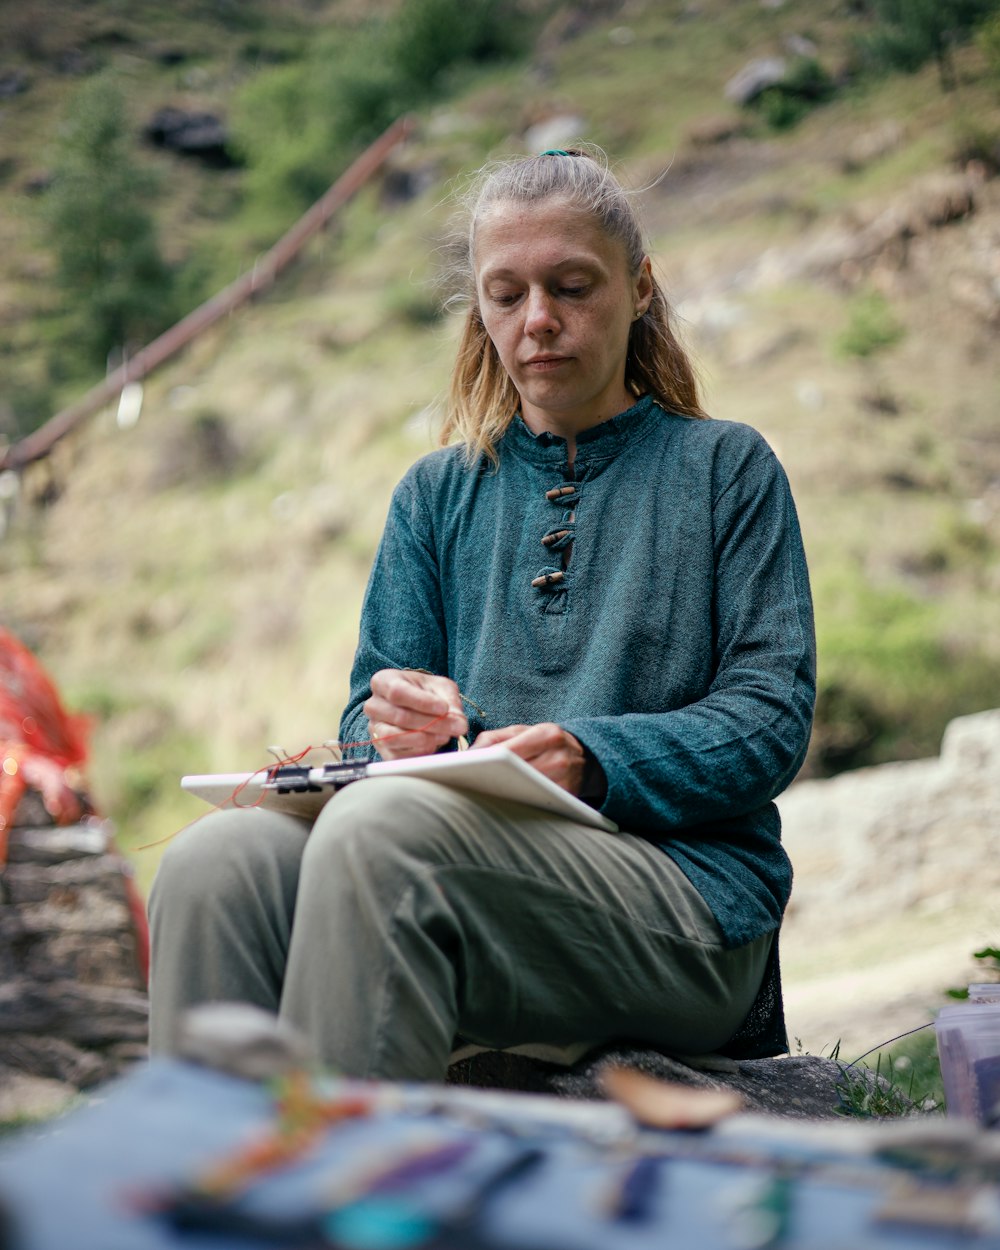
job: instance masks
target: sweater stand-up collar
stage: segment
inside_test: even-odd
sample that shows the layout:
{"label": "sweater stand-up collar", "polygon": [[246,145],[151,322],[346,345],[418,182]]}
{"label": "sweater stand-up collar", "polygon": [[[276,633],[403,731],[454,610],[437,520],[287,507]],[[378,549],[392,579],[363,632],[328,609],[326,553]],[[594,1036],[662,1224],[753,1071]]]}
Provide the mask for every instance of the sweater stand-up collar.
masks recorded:
{"label": "sweater stand-up collar", "polygon": [[[576,464],[615,458],[626,445],[634,444],[666,417],[665,411],[651,395],[645,395],[627,410],[599,424],[581,432],[576,437]],[[539,465],[560,466],[567,463],[567,445],[564,437],[545,431],[537,435],[531,431],[518,412],[500,441],[501,452],[509,451],[520,458]]]}

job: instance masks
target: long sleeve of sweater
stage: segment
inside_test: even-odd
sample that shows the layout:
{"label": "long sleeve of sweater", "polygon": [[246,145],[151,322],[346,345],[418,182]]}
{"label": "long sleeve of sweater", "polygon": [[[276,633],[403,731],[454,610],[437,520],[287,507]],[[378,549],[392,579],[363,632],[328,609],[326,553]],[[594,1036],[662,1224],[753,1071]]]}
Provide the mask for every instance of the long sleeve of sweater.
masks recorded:
{"label": "long sleeve of sweater", "polygon": [[386,525],[377,550],[362,607],[359,641],[352,668],[349,698],[341,720],[340,732],[345,758],[363,760],[377,759],[377,750],[368,743],[370,728],[362,706],[371,693],[370,682],[375,672],[387,668],[414,668],[442,674],[448,673],[448,650],[441,580],[430,531],[425,523],[419,498],[406,480],[395,489]]}
{"label": "long sleeve of sweater", "polygon": [[[704,697],[672,710],[570,718],[561,723],[593,753],[604,770],[608,789],[601,810],[624,827],[647,833],[666,833],[729,819],[760,808],[784,789],[801,766],[809,739],[815,690],[813,628],[808,580],[795,509],[783,470],[765,446],[759,444],[733,480],[723,483],[711,511],[715,560],[712,594],[713,676]],[[669,652],[661,658],[667,666],[673,661]]]}

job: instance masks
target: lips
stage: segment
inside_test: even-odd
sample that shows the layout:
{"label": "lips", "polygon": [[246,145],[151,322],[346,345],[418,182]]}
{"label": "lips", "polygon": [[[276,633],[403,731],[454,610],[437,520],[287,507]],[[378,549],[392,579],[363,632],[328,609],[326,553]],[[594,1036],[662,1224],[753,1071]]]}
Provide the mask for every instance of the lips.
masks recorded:
{"label": "lips", "polygon": [[539,371],[544,371],[558,366],[567,362],[571,358],[567,357],[554,355],[540,355],[524,361],[524,367]]}

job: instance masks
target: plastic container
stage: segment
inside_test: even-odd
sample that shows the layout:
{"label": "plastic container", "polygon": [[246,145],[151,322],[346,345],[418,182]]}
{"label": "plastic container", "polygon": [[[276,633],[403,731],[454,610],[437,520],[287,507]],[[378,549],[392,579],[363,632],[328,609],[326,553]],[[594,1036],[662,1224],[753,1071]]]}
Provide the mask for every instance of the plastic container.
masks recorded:
{"label": "plastic container", "polygon": [[1000,999],[976,1001],[971,1000],[942,1008],[935,1020],[935,1030],[948,1114],[974,1120],[990,1128],[1000,1124]]}
{"label": "plastic container", "polygon": [[1000,1003],[1000,983],[993,982],[989,983],[973,983],[968,986],[969,1002],[974,1004],[991,1003]]}

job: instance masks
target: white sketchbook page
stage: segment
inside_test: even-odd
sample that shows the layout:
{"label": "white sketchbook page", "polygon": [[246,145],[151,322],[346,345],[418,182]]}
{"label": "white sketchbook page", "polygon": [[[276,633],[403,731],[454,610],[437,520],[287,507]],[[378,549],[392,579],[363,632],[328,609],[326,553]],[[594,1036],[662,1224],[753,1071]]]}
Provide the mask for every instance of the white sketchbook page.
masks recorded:
{"label": "white sketchbook page", "polygon": [[377,761],[369,766],[369,777],[397,775],[417,776],[486,795],[543,809],[607,831],[617,831],[617,826],[597,811],[556,784],[503,745],[388,761]]}
{"label": "white sketchbook page", "polygon": [[269,770],[265,768],[255,773],[242,773],[187,775],[181,778],[181,786],[186,791],[216,807],[255,807],[283,812],[313,820],[335,792],[331,786],[318,791],[280,793],[263,787]]}
{"label": "white sketchbook page", "polygon": [[[600,813],[569,793],[503,746],[388,761],[375,761],[368,766],[368,777],[391,776],[415,776],[551,812],[590,826],[614,832],[618,827]],[[183,777],[181,783],[184,789],[214,805],[260,806],[313,818],[335,791],[328,785],[319,792],[283,793],[263,788],[268,770],[262,769],[258,773],[193,775]],[[242,788],[233,803],[233,796],[238,787]],[[315,775],[318,780],[322,771],[317,769]]]}

